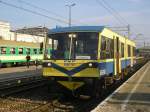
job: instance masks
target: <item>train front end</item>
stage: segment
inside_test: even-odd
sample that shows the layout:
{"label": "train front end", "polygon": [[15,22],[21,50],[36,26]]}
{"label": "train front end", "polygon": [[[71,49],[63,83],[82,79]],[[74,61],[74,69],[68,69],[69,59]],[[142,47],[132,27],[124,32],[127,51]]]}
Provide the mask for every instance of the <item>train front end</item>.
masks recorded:
{"label": "train front end", "polygon": [[59,29],[55,29],[50,32],[48,36],[48,38],[45,45],[45,49],[47,49],[48,43],[52,44],[51,55],[52,56],[49,56],[45,53],[43,64],[43,76],[49,78],[49,79],[54,81],[61,86],[71,91],[76,91],[80,90],[80,88],[90,85],[91,87],[87,87],[90,89],[94,88],[91,85],[94,83],[94,80],[99,78],[98,56],[99,33],[98,32],[84,31],[79,30],[70,28],[66,29],[61,28]]}

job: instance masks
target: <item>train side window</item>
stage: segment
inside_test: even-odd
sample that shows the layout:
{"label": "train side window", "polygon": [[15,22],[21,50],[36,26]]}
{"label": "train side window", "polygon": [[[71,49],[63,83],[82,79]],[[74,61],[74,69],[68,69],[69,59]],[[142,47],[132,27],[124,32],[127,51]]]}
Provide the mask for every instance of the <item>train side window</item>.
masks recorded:
{"label": "train side window", "polygon": [[16,52],[15,53],[15,48],[10,48],[10,54],[15,54]]}
{"label": "train side window", "polygon": [[42,54],[43,53],[43,49],[38,49],[39,54]]}
{"label": "train side window", "polygon": [[30,48],[26,48],[26,54],[30,54]]}
{"label": "train side window", "polygon": [[134,46],[133,49],[133,56],[136,56],[136,50]]}
{"label": "train side window", "polygon": [[106,37],[102,36],[101,39],[101,57],[100,55],[101,59],[106,59],[106,52],[105,54],[106,50]]}
{"label": "train side window", "polygon": [[111,47],[110,48],[111,42],[111,41],[108,37],[106,40],[106,53],[105,51],[106,55],[106,59],[110,59],[111,57],[110,49]]}
{"label": "train side window", "polygon": [[114,48],[113,39],[107,38],[106,45],[106,58],[109,59],[113,58],[114,56]]}
{"label": "train side window", "polygon": [[111,54],[110,58],[114,58],[114,40],[113,39],[109,39],[111,40],[110,47],[110,52]]}
{"label": "train side window", "polygon": [[132,46],[128,45],[128,57],[132,56],[131,55],[131,47]]}
{"label": "train side window", "polygon": [[23,48],[19,48],[19,54],[23,54]]}
{"label": "train side window", "polygon": [[101,59],[110,59],[114,57],[114,43],[113,39],[112,39],[102,36],[101,40],[102,38],[101,43]]}
{"label": "train side window", "polygon": [[36,54],[37,54],[37,49],[33,49],[33,53]]}
{"label": "train side window", "polygon": [[1,54],[6,54],[6,47],[1,47]]}
{"label": "train side window", "polygon": [[121,43],[121,56],[123,59],[124,55],[124,43]]}

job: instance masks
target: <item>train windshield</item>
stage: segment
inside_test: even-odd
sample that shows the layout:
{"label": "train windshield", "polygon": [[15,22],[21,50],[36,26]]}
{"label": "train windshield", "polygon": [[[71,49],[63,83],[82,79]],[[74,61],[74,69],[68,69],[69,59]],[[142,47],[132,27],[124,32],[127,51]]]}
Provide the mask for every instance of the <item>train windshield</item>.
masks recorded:
{"label": "train windshield", "polygon": [[[50,59],[59,59],[63,60],[68,59],[74,60],[75,59],[93,59],[97,59],[98,41],[98,33],[92,32],[80,32],[76,33],[60,33],[48,35],[51,40],[52,47],[51,52],[51,56],[46,58]],[[46,49],[48,49],[47,47]]]}

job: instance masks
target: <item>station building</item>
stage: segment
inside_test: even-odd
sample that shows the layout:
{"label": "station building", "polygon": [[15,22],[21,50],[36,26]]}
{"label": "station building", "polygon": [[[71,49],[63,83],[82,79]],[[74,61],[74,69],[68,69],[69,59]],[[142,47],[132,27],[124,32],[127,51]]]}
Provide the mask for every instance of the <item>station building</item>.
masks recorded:
{"label": "station building", "polygon": [[[24,29],[24,28],[19,30],[13,31],[11,30],[11,26],[9,22],[4,21],[0,21],[0,39],[7,40],[18,41],[27,42],[40,43],[44,41],[44,34],[47,32],[44,32],[44,29],[42,34],[42,30],[37,30],[35,29],[37,28],[32,28],[26,29],[28,28]],[[37,33],[34,33],[35,31]],[[31,33],[28,32],[33,32]],[[39,33],[37,32],[39,31]],[[34,29],[34,32],[33,31]]]}

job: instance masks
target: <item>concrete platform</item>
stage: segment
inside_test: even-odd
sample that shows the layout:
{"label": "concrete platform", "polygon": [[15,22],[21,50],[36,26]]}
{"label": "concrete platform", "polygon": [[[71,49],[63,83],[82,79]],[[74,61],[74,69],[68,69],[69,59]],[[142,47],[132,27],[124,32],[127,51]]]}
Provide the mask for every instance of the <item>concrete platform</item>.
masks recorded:
{"label": "concrete platform", "polygon": [[35,66],[31,66],[28,68],[25,66],[22,67],[18,67],[6,68],[0,68],[0,81],[4,80],[5,79],[11,79],[19,77],[17,78],[21,77],[19,78],[23,77],[27,77],[32,75],[33,76],[38,76],[42,75],[42,71],[41,68],[43,67],[39,66],[38,66],[37,70]]}
{"label": "concrete platform", "polygon": [[107,98],[93,110],[91,111],[94,112],[150,112],[150,62],[149,62],[146,64],[138,71],[128,80],[121,86],[112,94]]}

